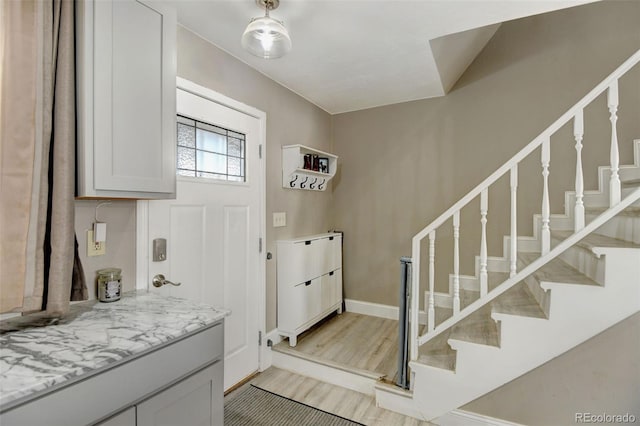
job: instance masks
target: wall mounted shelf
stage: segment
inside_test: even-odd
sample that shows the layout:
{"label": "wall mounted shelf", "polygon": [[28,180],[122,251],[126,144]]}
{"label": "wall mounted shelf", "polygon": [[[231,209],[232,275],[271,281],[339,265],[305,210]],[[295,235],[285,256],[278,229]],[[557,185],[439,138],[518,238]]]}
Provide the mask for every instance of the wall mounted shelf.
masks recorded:
{"label": "wall mounted shelf", "polygon": [[[315,149],[301,145],[288,145],[282,147],[282,156],[283,188],[298,189],[317,191],[324,191],[335,174],[337,167],[338,156]],[[313,159],[318,158],[320,164],[317,171],[313,169]],[[305,168],[305,156],[310,156],[311,160],[311,164],[307,163],[307,168]]]}

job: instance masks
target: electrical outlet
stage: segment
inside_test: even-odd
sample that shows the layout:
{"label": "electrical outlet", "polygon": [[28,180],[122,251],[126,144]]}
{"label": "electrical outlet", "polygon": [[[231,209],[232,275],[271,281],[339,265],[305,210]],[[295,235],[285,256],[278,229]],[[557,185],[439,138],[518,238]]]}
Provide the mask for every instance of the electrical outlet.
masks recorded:
{"label": "electrical outlet", "polygon": [[104,241],[96,243],[94,240],[94,230],[87,230],[87,256],[89,257],[98,256],[106,254],[106,242]]}
{"label": "electrical outlet", "polygon": [[279,212],[275,213],[274,211],[273,216],[273,227],[282,227],[286,226],[286,212]]}

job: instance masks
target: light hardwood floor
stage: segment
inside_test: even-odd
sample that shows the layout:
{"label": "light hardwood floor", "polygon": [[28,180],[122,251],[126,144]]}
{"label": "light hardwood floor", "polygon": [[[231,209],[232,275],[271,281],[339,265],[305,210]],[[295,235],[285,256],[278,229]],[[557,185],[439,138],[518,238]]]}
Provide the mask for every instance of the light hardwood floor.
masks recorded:
{"label": "light hardwood floor", "polygon": [[398,321],[363,315],[345,311],[343,314],[331,316],[298,337],[298,342],[295,348],[290,348],[287,339],[275,346],[274,350],[290,353],[293,351],[302,357],[324,360],[328,362],[357,370],[363,370],[378,374],[386,381],[393,382],[397,373],[398,329]]}
{"label": "light hardwood floor", "polygon": [[271,367],[251,380],[249,383],[264,389],[291,399],[360,423],[373,426],[416,426],[431,425],[429,423],[376,407],[375,398],[370,396],[273,367]]}

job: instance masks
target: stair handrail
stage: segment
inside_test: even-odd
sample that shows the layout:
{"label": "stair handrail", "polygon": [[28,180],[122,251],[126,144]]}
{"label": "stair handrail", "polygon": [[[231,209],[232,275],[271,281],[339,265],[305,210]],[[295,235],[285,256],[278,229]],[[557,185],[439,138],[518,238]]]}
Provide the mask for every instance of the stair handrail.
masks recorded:
{"label": "stair handrail", "polygon": [[413,241],[423,239],[432,231],[436,229],[453,216],[454,213],[462,208],[479,195],[482,191],[490,186],[542,144],[544,140],[552,135],[574,117],[577,111],[585,107],[604,91],[608,88],[611,82],[618,79],[632,67],[640,61],[640,49],[634,54],[559,118],[526,146],[503,165],[432,222],[424,228],[413,237]]}
{"label": "stair handrail", "polygon": [[[490,301],[519,281],[512,281],[517,277],[524,278],[535,270],[530,268],[535,264],[537,269],[545,264],[541,259],[553,260],[547,256],[553,253],[560,253],[557,248],[565,246],[561,244],[508,279],[499,288],[508,286],[497,295],[498,287],[491,292],[491,298],[487,299],[487,294],[457,313],[437,327],[422,336],[418,336],[419,303],[418,299],[420,280],[420,244],[423,239],[431,234],[448,220],[453,218],[455,227],[456,215],[458,220],[460,210],[485,191],[494,183],[508,172],[516,170],[516,175],[518,164],[546,141],[563,126],[579,115],[582,121],[582,110],[606,90],[615,84],[617,94],[617,80],[640,61],[640,48],[625,61],[535,138],[494,172],[447,210],[414,236],[412,240],[412,258],[414,259],[412,277],[410,326],[411,342],[411,360],[416,361],[418,354],[418,347],[445,330],[442,326],[447,323],[451,325],[470,314],[469,308],[474,307],[474,310]],[[564,241],[575,240],[576,235],[588,235],[579,231]],[[526,276],[521,273],[525,271],[529,271]],[[590,228],[594,221],[585,228]],[[632,194],[640,194],[639,190]],[[435,318],[429,318],[432,322]],[[467,313],[461,316],[463,312]]]}
{"label": "stair handrail", "polygon": [[574,233],[565,239],[547,253],[526,266],[515,275],[505,281],[485,296],[474,301],[459,312],[459,314],[451,317],[441,323],[432,331],[418,337],[417,342],[419,346],[427,342],[452,326],[457,322],[465,318],[483,306],[492,301],[531,274],[556,258],[569,248],[594,231],[616,215],[640,199],[640,187],[626,197],[618,204],[608,209],[579,231]]}

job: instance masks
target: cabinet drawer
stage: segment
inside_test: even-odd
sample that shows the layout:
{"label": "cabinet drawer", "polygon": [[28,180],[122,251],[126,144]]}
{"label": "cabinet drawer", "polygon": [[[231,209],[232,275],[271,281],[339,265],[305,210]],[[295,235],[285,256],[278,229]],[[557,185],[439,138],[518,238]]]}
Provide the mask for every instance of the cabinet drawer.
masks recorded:
{"label": "cabinet drawer", "polygon": [[324,311],[328,309],[341,301],[342,297],[342,288],[341,283],[342,279],[341,274],[341,269],[339,269],[324,275],[320,278],[321,282],[321,311]]}
{"label": "cabinet drawer", "polygon": [[279,292],[278,299],[278,327],[285,331],[293,331],[301,325],[308,321],[320,313],[322,308],[321,301],[321,294],[322,278],[321,277],[304,282]]}
{"label": "cabinet drawer", "polygon": [[342,259],[342,255],[341,236],[332,236],[291,243],[278,243],[278,282],[285,285],[293,285],[313,279],[317,278],[331,271],[341,267]]}

